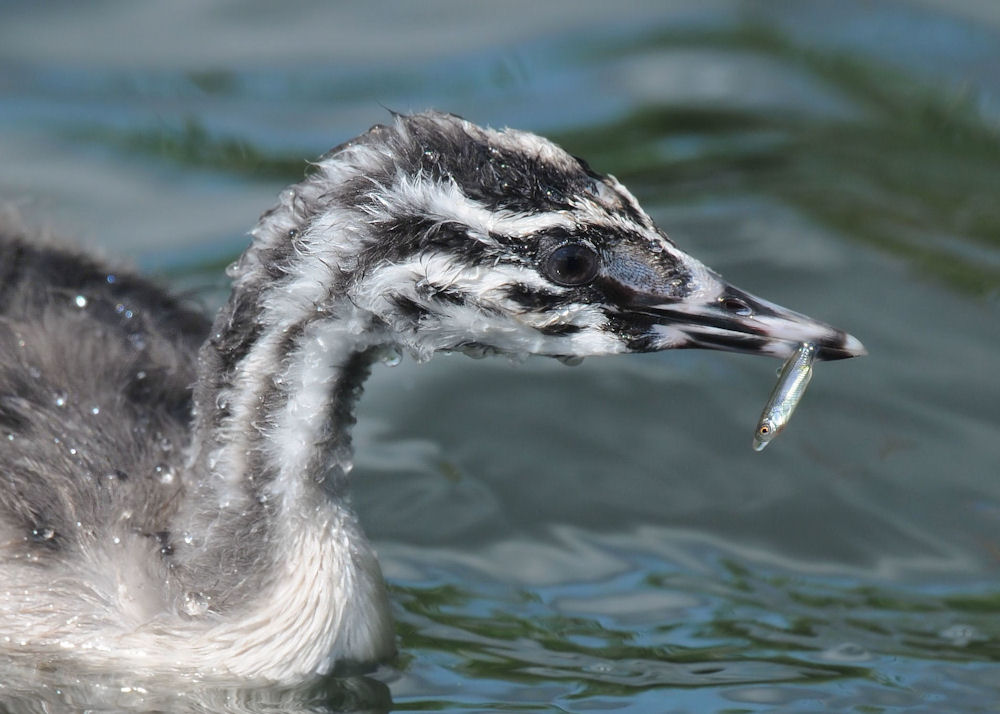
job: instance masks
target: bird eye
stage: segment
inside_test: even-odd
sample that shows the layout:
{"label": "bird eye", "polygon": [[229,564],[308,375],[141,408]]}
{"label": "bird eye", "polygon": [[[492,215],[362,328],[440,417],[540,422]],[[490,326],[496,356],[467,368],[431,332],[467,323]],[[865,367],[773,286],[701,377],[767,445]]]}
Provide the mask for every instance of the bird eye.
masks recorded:
{"label": "bird eye", "polygon": [[599,260],[595,251],[588,246],[581,244],[564,244],[553,250],[545,260],[544,269],[546,274],[552,281],[565,286],[581,286],[590,282],[597,276],[599,265]]}

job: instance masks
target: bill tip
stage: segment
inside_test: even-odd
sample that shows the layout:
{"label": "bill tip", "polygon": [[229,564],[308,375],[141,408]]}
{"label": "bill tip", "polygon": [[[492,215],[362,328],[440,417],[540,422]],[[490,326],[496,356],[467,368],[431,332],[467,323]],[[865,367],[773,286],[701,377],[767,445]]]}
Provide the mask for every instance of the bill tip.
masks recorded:
{"label": "bill tip", "polygon": [[867,350],[859,339],[847,333],[843,348],[855,356],[863,356],[868,354]]}

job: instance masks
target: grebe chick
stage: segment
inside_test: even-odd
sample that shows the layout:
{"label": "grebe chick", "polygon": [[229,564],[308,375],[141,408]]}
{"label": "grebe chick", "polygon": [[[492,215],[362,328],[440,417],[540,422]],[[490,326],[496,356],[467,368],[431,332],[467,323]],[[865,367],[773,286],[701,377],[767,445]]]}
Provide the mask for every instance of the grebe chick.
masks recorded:
{"label": "grebe chick", "polygon": [[533,133],[481,128],[452,115],[430,112],[396,118],[330,151],[258,221],[248,249],[229,271],[233,292],[212,323],[138,276],[108,268],[93,259],[10,234],[0,238],[0,651],[3,657],[69,671],[134,673],[136,677],[196,678],[210,681],[296,683],[346,663],[377,663],[395,652],[389,605],[376,557],[347,502],[354,406],[373,360],[395,348],[422,360],[441,350],[569,358],[697,347],[786,357],[802,342],[816,343],[818,359],[840,359],[864,352],[856,338],[741,291],[672,244],[621,184]]}

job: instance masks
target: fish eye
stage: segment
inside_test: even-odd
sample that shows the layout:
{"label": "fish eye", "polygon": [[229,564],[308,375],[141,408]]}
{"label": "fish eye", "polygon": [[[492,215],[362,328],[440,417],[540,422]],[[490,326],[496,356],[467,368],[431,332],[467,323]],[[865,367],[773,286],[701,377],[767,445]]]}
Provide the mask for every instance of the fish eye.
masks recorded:
{"label": "fish eye", "polygon": [[599,258],[596,252],[587,245],[576,243],[569,243],[557,247],[546,257],[543,268],[544,272],[548,278],[559,285],[568,286],[581,286],[590,283],[597,275],[599,267]]}
{"label": "fish eye", "polygon": [[764,424],[759,427],[758,432],[762,437],[770,433],[770,427],[766,424]]}

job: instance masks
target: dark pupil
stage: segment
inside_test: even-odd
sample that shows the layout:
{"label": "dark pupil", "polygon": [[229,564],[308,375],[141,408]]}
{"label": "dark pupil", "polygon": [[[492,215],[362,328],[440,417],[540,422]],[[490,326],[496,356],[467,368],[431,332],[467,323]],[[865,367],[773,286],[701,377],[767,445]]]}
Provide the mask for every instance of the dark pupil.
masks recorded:
{"label": "dark pupil", "polygon": [[564,245],[554,250],[547,262],[548,271],[553,281],[566,285],[581,285],[591,281],[597,274],[597,257],[590,248],[580,245]]}

